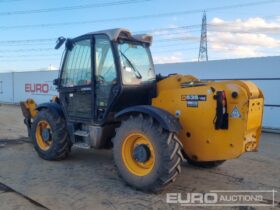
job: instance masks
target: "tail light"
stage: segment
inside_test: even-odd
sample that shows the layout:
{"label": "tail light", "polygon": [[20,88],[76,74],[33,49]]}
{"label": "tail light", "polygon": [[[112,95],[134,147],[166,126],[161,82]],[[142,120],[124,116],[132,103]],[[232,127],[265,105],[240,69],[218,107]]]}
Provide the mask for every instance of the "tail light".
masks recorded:
{"label": "tail light", "polygon": [[215,98],[217,102],[216,112],[215,123],[215,128],[218,129],[228,129],[228,118],[227,107],[227,103],[225,91],[217,91]]}
{"label": "tail light", "polygon": [[222,100],[223,114],[225,114],[227,110],[227,105],[226,96],[224,91],[222,91]]}

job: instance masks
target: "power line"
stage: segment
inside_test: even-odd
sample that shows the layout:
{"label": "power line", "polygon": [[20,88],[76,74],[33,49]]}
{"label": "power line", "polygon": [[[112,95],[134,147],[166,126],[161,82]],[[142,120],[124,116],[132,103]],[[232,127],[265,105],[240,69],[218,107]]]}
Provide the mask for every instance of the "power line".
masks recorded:
{"label": "power line", "polygon": [[224,10],[236,8],[246,7],[257,6],[266,4],[275,3],[280,3],[279,0],[263,0],[265,1],[252,2],[240,4],[227,5],[225,6],[216,7],[205,9],[206,12],[216,11],[220,10]]}
{"label": "power line", "polygon": [[29,49],[22,49],[8,50],[0,50],[0,54],[2,51],[2,53],[11,52],[23,52],[28,51],[28,52],[32,51],[36,52],[41,51],[50,51],[55,49],[53,48],[31,48]]}
{"label": "power line", "polygon": [[[0,44],[17,44],[26,43],[43,42],[48,42],[52,41],[52,42],[57,40],[57,37],[51,37],[53,38],[35,39],[17,40],[4,40],[0,41]],[[134,31],[133,34],[148,33],[154,33],[158,31],[164,31],[173,30],[186,29],[199,27],[202,25],[198,24],[194,24],[196,25],[188,25],[176,27],[170,27],[154,29],[142,31]],[[185,31],[188,32],[190,31]],[[162,34],[157,34],[160,35]]]}
{"label": "power line", "polygon": [[[174,44],[161,45],[156,47],[155,48],[153,44],[151,47],[152,50],[157,49],[162,49],[169,48],[170,50],[170,47],[182,46],[182,43],[172,43]],[[183,45],[188,44],[198,44],[196,42],[192,42],[190,43],[186,43]]]}
{"label": "power line", "polygon": [[[36,52],[34,55],[33,51],[24,51],[16,52],[18,51],[13,51],[6,53],[4,53],[0,52],[0,58],[7,57],[17,57],[34,56],[39,56],[37,57],[44,56],[58,56],[62,54],[62,52],[59,52],[55,51],[54,53],[50,53],[46,52],[48,51],[47,49],[45,54],[45,50],[42,50],[40,51],[39,52],[43,52],[38,54],[38,50],[34,52]],[[18,54],[15,54],[16,53]]]}
{"label": "power line", "polygon": [[40,46],[44,45],[47,46],[45,45],[49,46],[51,45],[54,46],[54,44],[55,46],[54,41],[52,45],[50,42],[40,42],[36,43],[36,42],[34,43],[21,43],[15,44],[17,43],[7,44],[5,43],[0,46],[11,47],[26,46]]}
{"label": "power line", "polygon": [[[28,62],[33,61],[48,62],[59,61],[59,60],[55,58],[51,58],[47,59],[42,57],[43,58],[36,58],[34,59],[30,58],[14,59],[0,59],[1,62],[12,62],[10,63],[19,62]],[[193,53],[194,56],[197,49],[198,48],[186,48],[182,49],[178,49],[165,51],[152,52],[153,56],[154,57],[162,55],[169,55],[172,53],[180,53],[188,51],[193,51],[194,55]],[[280,51],[278,51],[274,54],[268,55],[271,56],[279,56]],[[210,60],[214,60],[219,58],[220,57],[216,57],[209,59]],[[241,57],[233,57],[236,58],[243,58]],[[223,52],[223,55],[227,54]],[[56,57],[59,58],[61,57]],[[188,60],[183,60],[186,61]],[[233,47],[232,49],[234,49]],[[56,63],[58,64],[60,63]],[[224,60],[224,57],[223,58]]]}
{"label": "power line", "polygon": [[[30,48],[32,49],[20,49],[21,51],[16,50],[8,51],[8,52],[4,50],[1,52],[0,50],[0,58],[20,57],[52,57],[50,56],[59,57],[61,54],[61,52],[58,52],[50,54],[31,54],[28,52],[37,52],[35,53],[39,52],[34,50],[36,49]],[[182,46],[181,42],[176,44],[171,44],[162,46],[154,47],[151,48],[152,51],[157,50],[163,49],[164,50],[168,48],[168,50],[174,50],[173,48],[175,47]],[[42,48],[38,50],[41,51],[49,51],[49,48],[46,49]],[[197,43],[192,42],[190,43],[185,43],[192,45]],[[196,47],[195,49],[197,49]]]}
{"label": "power line", "polygon": [[156,51],[151,50],[153,53],[154,54],[159,54],[159,53],[161,54],[167,52],[167,53],[170,52],[168,53],[172,52],[176,52],[181,51],[179,52],[190,51],[194,51],[194,53],[196,49],[197,51],[197,47],[192,47],[194,48],[179,48],[175,49],[161,50],[157,50],[159,51],[155,50]]}
{"label": "power line", "polygon": [[[160,50],[163,48],[151,48],[151,51],[154,53],[152,54],[156,53],[171,52],[169,53],[176,51],[184,51],[197,50],[197,47],[185,48],[183,46],[183,49],[181,44],[180,46],[182,47],[176,48],[172,48]],[[49,57],[60,58],[60,53],[56,54],[34,54],[36,55],[28,54],[16,55],[14,56],[15,58],[22,57],[26,58],[31,57]],[[0,55],[0,58],[8,58],[13,56],[11,55],[4,54],[4,56],[2,55]],[[230,47],[226,49],[232,50],[230,49],[235,49],[234,47]],[[28,49],[29,52],[34,50],[32,49]],[[45,50],[39,49],[39,51],[43,51]],[[210,45],[210,49],[215,49],[211,47]],[[177,46],[172,46],[175,47]],[[11,59],[13,59],[12,57]]]}
{"label": "power line", "polygon": [[[101,19],[85,21],[62,22],[58,23],[35,24],[26,25],[4,26],[0,26],[0,29],[5,30],[23,28],[21,29],[36,28],[55,27],[62,26],[77,25],[84,24],[88,24],[104,22],[122,21],[131,20],[147,19],[152,18],[156,18],[167,17],[177,15],[186,15],[200,13],[204,11],[203,9],[197,9],[195,10],[190,10],[178,12],[163,13],[159,14],[143,15],[139,16],[123,17],[117,18]],[[280,3],[280,1],[274,0],[268,0],[264,1],[255,2],[240,4],[235,4],[226,6],[207,8],[206,7],[205,11],[210,12],[222,10],[226,10],[235,8],[255,6],[272,3]]]}
{"label": "power line", "polygon": [[166,42],[181,41],[193,42],[198,41],[199,41],[199,37],[192,37],[183,36],[179,37],[175,37],[160,39],[159,39],[154,42],[161,42],[159,43]]}
{"label": "power line", "polygon": [[16,44],[24,42],[25,43],[39,42],[43,42],[54,41],[57,39],[55,38],[48,38],[44,39],[34,39],[18,40],[12,40],[0,41],[0,44],[7,43],[14,43]]}
{"label": "power line", "polygon": [[[188,36],[178,36],[174,37],[174,35],[179,35],[184,34],[191,31],[186,31],[187,32],[170,32],[167,34],[158,34],[154,35],[154,39],[152,47],[160,43],[165,42],[186,41],[194,43],[197,43],[193,40],[198,40],[198,38],[199,37],[190,39]],[[44,45],[53,46],[54,44],[56,39],[50,39],[50,41],[44,41],[40,42],[35,39],[34,41],[30,40],[26,43],[25,40],[16,40],[4,41],[0,41],[1,46],[7,46],[11,47],[26,46]],[[234,31],[212,30],[208,30],[208,32],[213,33],[222,33],[243,34],[250,34],[271,33],[275,33],[279,34],[280,32],[280,28],[279,31],[274,30],[274,31],[247,31]],[[167,37],[163,39],[159,39],[156,37],[163,37],[161,36],[165,36]],[[192,30],[191,32],[198,32],[201,30]],[[170,44],[172,45],[166,45],[168,46],[172,46],[177,44]],[[182,44],[178,44],[176,45],[180,45]]]}
{"label": "power line", "polygon": [[[10,45],[14,44],[17,45],[21,44],[44,43],[54,42],[58,39],[56,38],[47,38],[43,39],[35,39],[17,40],[4,40],[0,41],[0,43],[1,45],[6,44]],[[191,28],[195,26],[201,26],[199,25],[192,25],[188,26],[184,26],[168,28],[160,28],[159,31],[162,30],[174,30],[186,28]],[[168,34],[159,34],[155,36],[159,36],[166,35]],[[176,34],[181,34],[181,32],[177,33],[172,33],[169,35]],[[140,33],[140,31],[136,31],[138,32],[133,32],[136,33]],[[156,29],[152,31],[149,32],[154,32]],[[187,31],[185,32],[189,32],[191,31]],[[161,40],[157,40],[155,41],[159,41]],[[180,38],[182,37],[177,37]],[[143,32],[142,30],[141,32]]]}
{"label": "power line", "polygon": [[[173,44],[166,45],[164,46],[160,46],[154,47],[154,45],[152,45],[152,48],[168,47],[178,45],[182,45],[182,43],[175,44],[174,42],[180,42],[184,41],[185,42],[184,45],[189,44],[194,44],[199,42],[199,37],[180,36],[176,36],[176,37],[165,38],[159,39],[154,40],[154,44],[160,44],[168,42],[172,42]],[[23,48],[21,49],[4,49],[0,50],[0,52],[7,54],[8,53],[14,52],[15,53],[22,52],[26,52],[34,51],[32,52],[45,51],[54,51],[54,48]],[[50,45],[52,44],[47,44]],[[14,45],[17,46],[19,45]]]}
{"label": "power line", "polygon": [[[28,49],[8,50],[1,50],[0,53],[0,58],[19,57],[47,57],[51,56],[55,57],[60,58],[61,52],[57,52],[52,48],[28,48]],[[182,46],[187,44],[194,45],[192,44],[197,44],[197,42],[189,42],[191,43],[187,43],[181,44],[183,43],[164,45],[165,46],[152,47],[150,51],[158,53],[163,52],[171,52],[175,50],[178,51],[178,50],[183,51],[186,49],[191,50],[197,49],[197,47],[191,48],[175,48],[174,50],[174,47]],[[51,54],[29,54],[29,52],[43,52],[46,51],[51,51],[55,52]],[[234,47],[230,47],[229,49],[235,49]],[[211,46],[210,44],[210,49],[214,49]],[[269,50],[271,51],[270,47]],[[176,41],[178,40],[173,40]]]}
{"label": "power line", "polygon": [[[182,45],[182,43],[175,44],[174,42],[180,42],[184,41],[185,42],[184,45],[189,44],[193,44],[198,43],[199,39],[199,37],[179,36],[175,36],[176,37],[164,38],[160,39],[156,39],[154,40],[154,44],[160,44],[168,42],[172,42],[174,44],[171,44],[163,46],[159,45],[161,46],[154,47],[154,45],[152,45],[152,48],[159,48],[170,47],[178,45]],[[54,51],[54,49],[52,48],[31,48],[13,49],[3,49],[3,47],[1,51],[0,49],[0,52],[7,54],[8,53],[15,52],[13,53],[23,52],[27,52],[34,51],[32,52],[45,51]],[[26,40],[21,40],[14,43],[18,43],[13,47],[24,44],[35,46],[31,43],[23,43],[19,41],[24,41]],[[53,46],[51,45],[53,44],[48,43],[43,43],[45,46],[45,44]],[[34,40],[36,44],[36,42],[38,40]],[[172,34],[171,34],[168,35],[172,36]],[[176,35],[176,33],[173,34],[174,35],[174,34]]]}
{"label": "power line", "polygon": [[[159,43],[163,42],[178,41],[185,41],[194,42],[191,40],[199,40],[198,36],[197,38],[193,37],[194,38],[183,36],[178,36],[180,37],[165,38],[156,40],[155,42]],[[11,52],[15,52],[32,51],[45,51],[54,50],[54,48],[24,48],[20,49],[14,49],[0,50],[0,54],[2,52],[4,53]]]}
{"label": "power line", "polygon": [[133,33],[140,33],[138,34],[145,33],[150,33],[163,32],[169,30],[173,30],[186,29],[190,29],[194,28],[199,27],[202,25],[200,24],[191,24],[193,25],[189,25],[174,27],[159,28],[147,30],[136,31]]}
{"label": "power line", "polygon": [[[263,28],[263,30],[257,29],[259,30],[253,29],[248,29],[248,31],[243,31],[245,30],[243,27],[242,32],[238,27],[238,31],[231,31],[223,29],[211,29],[211,27],[224,27],[224,25],[208,24],[206,26],[210,26],[208,31],[211,32],[219,32],[240,33],[250,34],[263,33],[279,33],[280,31],[280,27],[278,32],[275,28]],[[185,26],[166,28],[159,28],[158,31],[162,31],[165,33],[154,34],[154,37],[164,36],[183,34],[190,32],[199,32],[200,30],[201,29],[186,30],[188,31],[173,32],[176,30],[188,28],[193,27],[199,27],[202,25],[191,25],[189,26]],[[54,42],[58,39],[56,38],[47,38],[45,39],[39,39],[19,40],[4,40],[0,41],[1,46],[2,45],[15,45],[28,44],[39,43],[37,44],[44,43],[49,44],[49,42]],[[157,32],[157,28],[152,30],[138,31],[134,33],[148,32],[146,33],[153,33]],[[159,41],[156,38],[155,41]]]}
{"label": "power line", "polygon": [[7,3],[14,2],[23,1],[21,0],[0,0],[0,3]]}
{"label": "power line", "polygon": [[31,10],[24,10],[5,12],[0,12],[0,16],[21,15],[34,14],[42,13],[53,12],[68,11],[85,9],[96,8],[113,6],[120,5],[129,4],[133,4],[143,2],[153,1],[151,0],[121,0],[123,1],[118,1],[98,3],[81,5],[71,6],[62,7],[52,8],[41,9]]}
{"label": "power line", "polygon": [[51,59],[46,60],[42,58],[43,59],[38,58],[40,59],[28,59],[25,58],[21,59],[10,59],[12,60],[8,59],[1,60],[1,62],[23,62],[38,61],[44,61],[49,62],[50,60]]}

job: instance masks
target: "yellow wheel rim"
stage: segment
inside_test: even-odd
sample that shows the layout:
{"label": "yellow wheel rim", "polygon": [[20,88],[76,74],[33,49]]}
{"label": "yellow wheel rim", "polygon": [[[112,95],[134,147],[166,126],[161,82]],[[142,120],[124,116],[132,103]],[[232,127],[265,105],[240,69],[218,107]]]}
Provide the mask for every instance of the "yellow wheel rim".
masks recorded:
{"label": "yellow wheel rim", "polygon": [[[127,169],[133,174],[137,176],[144,176],[150,173],[152,170],[155,164],[155,154],[153,146],[148,137],[141,133],[132,133],[126,137],[122,145],[122,158]],[[135,157],[135,150],[138,145],[145,147],[145,151],[146,149],[148,153],[149,154],[147,160],[143,161],[138,161]]]}
{"label": "yellow wheel rim", "polygon": [[[51,146],[53,141],[52,140],[51,132],[51,128],[48,122],[44,120],[40,121],[39,121],[36,128],[36,135],[35,133],[37,143],[41,150],[47,151],[50,147]],[[47,139],[43,136],[43,132],[46,132],[46,128],[48,130],[49,134],[49,138]]]}

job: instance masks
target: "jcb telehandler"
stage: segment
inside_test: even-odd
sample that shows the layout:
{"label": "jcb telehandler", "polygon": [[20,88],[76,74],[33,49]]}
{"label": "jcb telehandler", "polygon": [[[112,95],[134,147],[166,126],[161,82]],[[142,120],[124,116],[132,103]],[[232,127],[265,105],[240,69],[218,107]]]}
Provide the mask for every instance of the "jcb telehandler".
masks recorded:
{"label": "jcb telehandler", "polygon": [[54,80],[60,97],[55,97],[48,103],[38,105],[31,99],[21,103],[22,109],[29,135],[33,139],[35,149],[41,158],[48,160],[60,160],[67,157],[73,145],[85,148],[113,148],[114,160],[120,175],[131,187],[146,191],[156,191],[174,180],[181,170],[181,162],[186,159],[192,165],[204,167],[216,167],[226,160],[236,158],[245,152],[256,151],[259,145],[263,112],[263,105],[264,101],[262,92],[255,84],[245,81],[201,81],[193,76],[183,75],[156,76],[151,54],[149,48],[152,42],[152,37],[148,35],[133,35],[126,29],[114,29],[86,34],[73,39],[67,39],[60,37],[55,48],[59,48],[65,41],[65,51],[60,71],[59,78]]}

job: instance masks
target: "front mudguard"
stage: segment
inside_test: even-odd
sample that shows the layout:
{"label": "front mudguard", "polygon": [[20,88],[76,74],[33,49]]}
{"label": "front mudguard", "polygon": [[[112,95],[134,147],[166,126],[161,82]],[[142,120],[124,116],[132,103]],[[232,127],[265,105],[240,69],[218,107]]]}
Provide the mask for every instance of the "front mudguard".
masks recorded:
{"label": "front mudguard", "polygon": [[46,109],[50,110],[50,111],[55,113],[60,116],[64,116],[63,110],[62,109],[60,105],[61,104],[59,104],[55,102],[47,102],[49,103],[45,103],[38,105],[39,106],[35,109],[38,111],[42,111],[40,110]]}

